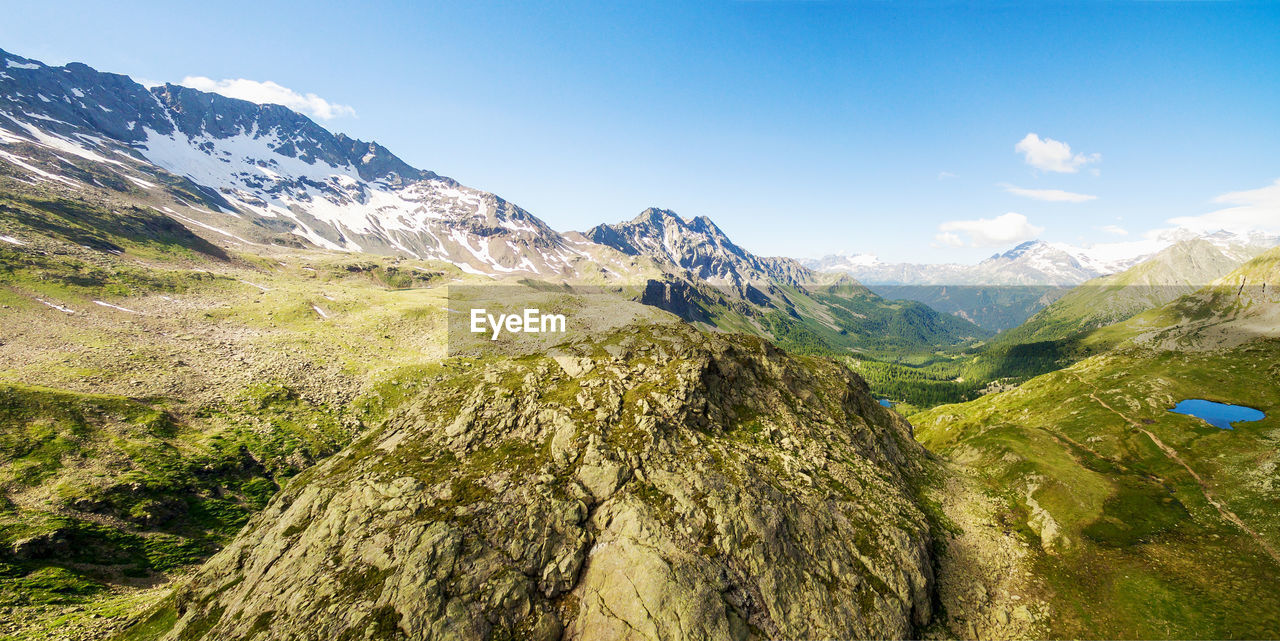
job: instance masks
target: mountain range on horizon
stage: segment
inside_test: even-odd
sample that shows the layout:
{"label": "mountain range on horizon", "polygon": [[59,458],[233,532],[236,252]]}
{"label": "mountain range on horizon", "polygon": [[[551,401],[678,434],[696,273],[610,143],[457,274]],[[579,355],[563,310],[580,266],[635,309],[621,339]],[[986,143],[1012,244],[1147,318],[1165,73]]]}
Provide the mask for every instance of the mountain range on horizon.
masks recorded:
{"label": "mountain range on horizon", "polygon": [[[799,261],[807,267],[822,272],[848,274],[885,298],[913,300],[924,303],[939,311],[960,316],[992,331],[1005,331],[1019,326],[1074,287],[1118,274],[1149,261],[1178,244],[1199,241],[1224,260],[1237,265],[1268,248],[1280,245],[1280,238],[1260,233],[1241,234],[1225,231],[1203,234],[1184,229],[1170,229],[1144,241],[1094,248],[1083,248],[1038,240],[1027,241],[973,265],[886,263],[869,254],[837,255]],[[1201,286],[1213,281],[1209,276],[1196,281],[1179,284]]]}
{"label": "mountain range on horizon", "polygon": [[[252,103],[169,83],[148,89],[123,75],[100,72],[78,62],[55,68],[0,50],[0,89],[6,94],[0,113],[0,145],[23,145],[28,153],[5,151],[1,157],[32,181],[99,182],[92,174],[106,171],[112,179],[167,197],[160,210],[232,241],[308,245],[333,250],[391,254],[450,262],[465,271],[497,276],[582,277],[576,270],[585,261],[602,268],[586,267],[605,280],[640,276],[645,271],[614,252],[603,251],[606,224],[583,233],[556,231],[539,218],[496,195],[467,187],[437,173],[410,167],[382,145],[332,133],[301,114],[279,105]],[[842,272],[867,285],[1068,286],[1124,270],[1178,240],[1201,236],[1184,230],[1162,235],[1148,243],[1131,243],[1127,252],[1100,252],[1059,243],[1028,241],[973,265],[882,262],[867,254],[799,260],[751,257],[774,276],[792,280],[801,266],[821,272]],[[687,227],[711,230],[725,242],[698,251],[742,256],[742,251],[707,217],[695,217]],[[1280,244],[1280,238],[1219,233],[1202,236],[1225,245],[1264,246]],[[75,168],[80,162],[94,163],[95,173]]]}
{"label": "mountain range on horizon", "polygon": [[1201,239],[1220,247],[1227,253],[1243,256],[1255,250],[1280,245],[1280,238],[1258,232],[1243,234],[1222,230],[1211,233],[1199,233],[1185,229],[1169,229],[1143,241],[1086,247],[1036,240],[1026,241],[1004,252],[998,252],[975,264],[935,263],[885,263],[872,254],[839,254],[799,261],[805,266],[820,271],[847,273],[867,285],[921,286],[930,285],[971,286],[1073,286],[1094,278],[1119,273],[1182,241]]}

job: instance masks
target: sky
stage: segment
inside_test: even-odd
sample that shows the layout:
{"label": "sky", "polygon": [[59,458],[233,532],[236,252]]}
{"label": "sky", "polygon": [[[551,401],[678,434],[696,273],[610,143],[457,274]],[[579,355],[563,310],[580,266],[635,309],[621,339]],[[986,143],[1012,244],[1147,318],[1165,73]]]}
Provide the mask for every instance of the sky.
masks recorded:
{"label": "sky", "polygon": [[971,262],[1031,238],[1082,245],[1134,241],[1174,225],[1280,231],[1280,2],[1179,1],[983,2],[916,1],[550,2],[203,3],[122,2],[11,3],[0,23],[0,48],[50,64],[78,61],[147,82],[171,82],[294,107],[336,132],[382,143],[407,162],[502,196],[564,231],[631,219],[648,206],[664,207],[687,217],[708,215],[738,243],[755,254],[816,257],[834,253],[872,253],[888,261]]}

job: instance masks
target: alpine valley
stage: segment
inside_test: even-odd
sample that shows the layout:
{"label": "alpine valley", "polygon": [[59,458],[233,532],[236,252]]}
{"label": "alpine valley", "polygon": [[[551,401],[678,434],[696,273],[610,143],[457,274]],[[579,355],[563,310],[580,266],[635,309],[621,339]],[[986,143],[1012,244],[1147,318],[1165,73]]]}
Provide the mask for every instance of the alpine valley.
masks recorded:
{"label": "alpine valley", "polygon": [[[151,87],[77,63],[54,67],[0,50],[0,639],[432,639],[1273,638],[1280,634],[1280,391],[1272,383],[1280,373],[1280,238],[1174,233],[1129,256],[1107,256],[1036,240],[972,266],[888,264],[860,255],[807,261],[751,254],[710,220],[650,207],[631,220],[562,233],[504,198],[407,164],[381,145],[333,133],[293,110],[169,84]],[[460,336],[454,327],[477,295],[569,316],[573,332],[493,342]],[[1256,407],[1266,418],[1226,430],[1169,410],[1186,398]]]}

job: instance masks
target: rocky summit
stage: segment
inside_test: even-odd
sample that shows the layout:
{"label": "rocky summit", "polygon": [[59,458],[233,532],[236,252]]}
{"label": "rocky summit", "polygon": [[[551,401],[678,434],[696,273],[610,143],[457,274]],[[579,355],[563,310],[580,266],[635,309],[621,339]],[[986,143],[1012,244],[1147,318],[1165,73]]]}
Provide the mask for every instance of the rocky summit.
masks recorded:
{"label": "rocky summit", "polygon": [[924,454],[904,420],[875,402],[860,379],[831,362],[793,357],[749,336],[711,337],[680,325],[644,327],[544,357],[488,361],[447,361],[423,378],[418,396],[382,426],[294,481],[143,625],[173,625],[166,638],[284,639],[306,630],[307,638],[352,639],[596,639],[911,638],[933,617],[932,529],[916,497]]}
{"label": "rocky summit", "polygon": [[756,256],[737,245],[709,218],[702,216],[687,220],[668,210],[649,208],[631,221],[612,225],[601,224],[585,232],[585,236],[594,242],[611,247],[629,255],[647,255],[672,269],[686,270],[695,278],[717,285],[742,288],[746,283],[762,283],[773,282],[794,286],[812,283],[815,275],[790,258]]}

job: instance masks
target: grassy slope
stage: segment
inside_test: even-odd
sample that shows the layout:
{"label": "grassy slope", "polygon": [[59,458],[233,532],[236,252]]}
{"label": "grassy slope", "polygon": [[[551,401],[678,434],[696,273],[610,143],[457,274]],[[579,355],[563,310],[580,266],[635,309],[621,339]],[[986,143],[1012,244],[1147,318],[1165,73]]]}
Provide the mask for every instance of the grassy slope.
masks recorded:
{"label": "grassy slope", "polygon": [[365,426],[375,423],[404,396],[398,391],[417,371],[444,356],[443,283],[462,275],[445,265],[255,247],[252,254],[222,250],[148,209],[114,197],[63,199],[56,194],[5,180],[0,198],[0,233],[23,243],[0,242],[0,481],[0,622],[0,635],[19,632],[37,639],[52,627],[81,626],[89,612],[114,618],[148,599],[135,590],[180,574],[215,550],[292,475],[349,442]]}
{"label": "grassy slope", "polygon": [[1144,311],[1160,307],[1197,290],[1240,266],[1237,260],[1227,257],[1222,250],[1201,238],[1172,245],[1150,259],[1120,273],[1095,279],[1075,288],[1022,325],[1000,336],[997,343],[1008,344],[1063,340],[1102,327],[1126,320]]}
{"label": "grassy slope", "polygon": [[[1243,339],[1186,350],[1153,349],[1151,341],[1128,343],[1059,371],[1035,378],[1016,389],[960,405],[945,406],[913,416],[919,438],[927,447],[980,474],[991,493],[1009,506],[1000,525],[1020,532],[1042,552],[1036,564],[1050,587],[1044,597],[1054,605],[1051,636],[1170,638],[1273,637],[1280,632],[1280,562],[1274,551],[1280,548],[1280,486],[1275,477],[1280,460],[1280,388],[1258,384],[1280,376],[1280,340],[1252,334]],[[1090,340],[1113,344],[1128,338],[1193,333],[1196,322],[1220,329],[1237,320],[1240,303],[1231,295],[1236,288],[1226,284],[1095,333]],[[1261,408],[1269,417],[1228,432],[1167,410],[1184,398],[1204,398]],[[1237,273],[1274,281],[1277,257],[1273,251]]]}
{"label": "grassy slope", "polygon": [[1018,327],[1000,334],[983,344],[942,351],[924,361],[877,362],[873,360],[852,363],[878,393],[903,403],[900,409],[908,413],[942,404],[973,400],[990,390],[989,385],[1009,386],[1105,352],[1126,338],[1126,334],[1096,330],[1124,321],[1147,310],[1158,308],[1194,291],[1240,266],[1238,262],[1204,239],[1181,242],[1125,272],[1092,280],[1071,290]]}

